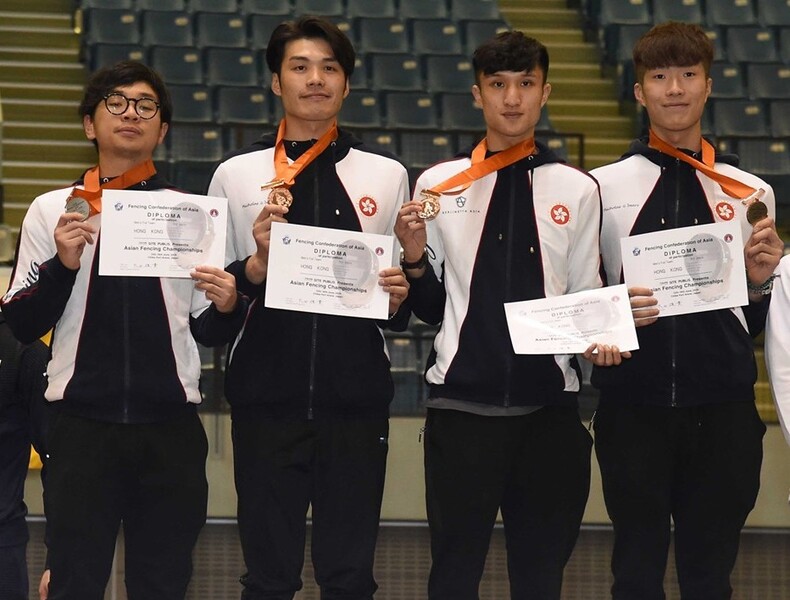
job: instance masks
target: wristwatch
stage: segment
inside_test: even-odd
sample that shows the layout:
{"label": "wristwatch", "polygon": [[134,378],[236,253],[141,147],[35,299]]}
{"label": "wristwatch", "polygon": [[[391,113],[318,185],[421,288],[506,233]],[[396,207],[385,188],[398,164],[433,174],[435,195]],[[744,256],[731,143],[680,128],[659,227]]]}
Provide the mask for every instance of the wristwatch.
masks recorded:
{"label": "wristwatch", "polygon": [[427,250],[424,250],[422,255],[417,261],[411,262],[407,262],[405,259],[405,253],[401,250],[401,257],[400,264],[403,270],[417,269],[421,269],[426,267],[428,263],[428,257]]}

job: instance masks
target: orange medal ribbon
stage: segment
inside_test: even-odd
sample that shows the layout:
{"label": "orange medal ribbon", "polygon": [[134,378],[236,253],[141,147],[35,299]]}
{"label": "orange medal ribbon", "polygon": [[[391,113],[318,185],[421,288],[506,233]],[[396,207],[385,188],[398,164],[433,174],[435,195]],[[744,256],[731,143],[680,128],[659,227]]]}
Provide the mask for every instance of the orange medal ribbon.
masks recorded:
{"label": "orange medal ribbon", "polygon": [[261,190],[271,189],[268,202],[286,206],[290,206],[293,198],[288,188],[294,185],[295,179],[301,172],[337,138],[337,125],[334,121],[329,130],[318,139],[315,144],[306,151],[295,161],[289,163],[284,144],[284,139],[286,124],[284,117],[280,123],[277,134],[274,156],[275,178],[261,187]]}
{"label": "orange medal ribbon", "polygon": [[510,165],[534,153],[536,149],[534,138],[527,139],[489,157],[485,158],[487,151],[487,141],[485,137],[474,149],[471,156],[471,166],[463,171],[429,189],[422,190],[422,207],[418,214],[422,219],[430,220],[440,212],[439,195],[458,195],[470,187],[473,182],[493,172]]}
{"label": "orange medal ribbon", "polygon": [[[99,167],[96,166],[87,171],[84,177],[83,189],[75,187],[72,191],[67,202],[67,212],[72,212],[72,198],[79,198],[87,202],[89,209],[89,214],[84,214],[85,218],[99,214],[101,210],[102,189],[125,189],[150,178],[157,173],[153,160],[149,159],[140,163],[104,184],[99,183]],[[73,212],[80,212],[79,208],[75,208]]]}

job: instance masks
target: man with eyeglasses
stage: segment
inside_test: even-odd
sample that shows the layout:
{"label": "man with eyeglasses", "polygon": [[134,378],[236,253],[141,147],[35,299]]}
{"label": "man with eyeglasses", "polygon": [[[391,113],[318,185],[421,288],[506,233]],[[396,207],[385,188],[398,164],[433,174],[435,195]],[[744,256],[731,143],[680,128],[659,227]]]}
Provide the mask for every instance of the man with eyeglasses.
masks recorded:
{"label": "man with eyeglasses", "polygon": [[129,600],[173,600],[184,598],[192,570],[191,553],[206,516],[207,486],[205,471],[207,440],[198,416],[200,361],[196,344],[221,345],[231,341],[242,327],[247,301],[237,293],[233,276],[218,268],[198,266],[190,279],[98,275],[102,189],[145,190],[157,195],[175,194],[153,166],[152,155],[167,133],[172,110],[169,94],[158,74],[138,62],[123,62],[95,73],[88,83],[79,109],[86,137],[98,147],[98,165],[87,171],[75,186],[46,193],[34,200],[25,218],[10,289],[2,301],[2,311],[18,340],[28,343],[54,327],[46,397],[61,408],[50,430],[45,508],[50,528],[49,557],[51,572],[48,600],[102,600],[109,577],[119,525],[124,524],[126,586]]}

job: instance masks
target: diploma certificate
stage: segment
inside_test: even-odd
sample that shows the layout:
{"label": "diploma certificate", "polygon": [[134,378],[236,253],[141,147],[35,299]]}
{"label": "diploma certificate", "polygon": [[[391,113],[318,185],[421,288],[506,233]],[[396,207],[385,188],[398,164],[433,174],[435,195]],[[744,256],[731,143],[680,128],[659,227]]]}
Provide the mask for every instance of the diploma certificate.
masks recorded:
{"label": "diploma certificate", "polygon": [[741,230],[738,221],[674,229],[628,237],[621,239],[622,264],[626,282],[629,288],[634,286],[651,288],[658,303],[660,317],[729,308],[748,304],[748,296]]}
{"label": "diploma certificate", "polygon": [[379,271],[393,265],[393,240],[391,236],[275,222],[272,224],[266,285],[265,307],[363,318],[388,319],[389,295],[378,283]]}
{"label": "diploma certificate", "polygon": [[618,285],[548,298],[504,304],[513,349],[518,354],[562,354],[583,353],[592,343],[598,343],[617,346],[621,352],[639,348],[626,285]]}
{"label": "diploma certificate", "polygon": [[200,264],[224,268],[227,213],[227,199],[187,194],[116,190],[102,190],[101,233],[99,275],[189,278],[192,270]]}

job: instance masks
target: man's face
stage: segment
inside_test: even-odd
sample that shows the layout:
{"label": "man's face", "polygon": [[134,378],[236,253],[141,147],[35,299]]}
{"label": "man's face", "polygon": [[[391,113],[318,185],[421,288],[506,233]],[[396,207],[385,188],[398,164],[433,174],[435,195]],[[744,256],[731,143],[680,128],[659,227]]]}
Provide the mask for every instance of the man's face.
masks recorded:
{"label": "man's face", "polygon": [[347,78],[327,42],[319,38],[304,38],[291,41],[286,44],[280,73],[273,75],[271,87],[275,94],[281,97],[285,115],[289,127],[301,124],[320,125],[335,119],[349,90]]}
{"label": "man's face", "polygon": [[701,119],[707,99],[711,91],[712,80],[705,76],[704,66],[700,63],[694,66],[657,68],[646,71],[642,83],[635,84],[634,91],[637,101],[647,109],[651,127],[659,137],[683,147],[693,149],[699,144]]}
{"label": "man's face", "polygon": [[541,109],[548,99],[551,89],[550,84],[544,82],[544,73],[539,67],[532,71],[526,72],[503,71],[488,75],[481,73],[479,77],[479,83],[473,86],[472,91],[476,102],[482,107],[487,129],[487,137],[488,147],[493,150],[502,150],[533,136],[535,128],[540,119]]}
{"label": "man's face", "polygon": [[[130,102],[122,114],[116,115],[109,113],[103,100],[95,108],[93,117],[84,116],[83,125],[87,139],[96,141],[100,155],[126,160],[137,163],[151,158],[156,147],[163,142],[169,125],[161,122],[161,110],[152,119],[142,119],[135,110],[136,102]],[[144,82],[138,82],[131,85],[114,87],[113,92],[119,93],[129,99],[148,98],[158,102],[159,100],[151,86]]]}

